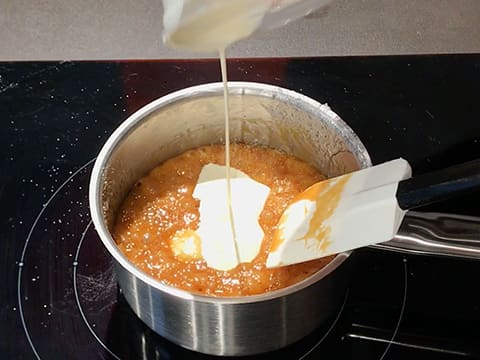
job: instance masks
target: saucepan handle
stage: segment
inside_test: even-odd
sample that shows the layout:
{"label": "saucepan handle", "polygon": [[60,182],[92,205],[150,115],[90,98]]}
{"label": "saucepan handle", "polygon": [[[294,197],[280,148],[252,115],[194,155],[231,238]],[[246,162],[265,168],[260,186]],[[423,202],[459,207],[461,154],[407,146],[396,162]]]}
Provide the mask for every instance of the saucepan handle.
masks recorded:
{"label": "saucepan handle", "polygon": [[371,247],[393,251],[408,253],[444,256],[477,259],[480,259],[480,217],[469,216],[445,213],[421,212],[409,211],[404,218],[398,234],[391,240],[384,243],[373,245]]}

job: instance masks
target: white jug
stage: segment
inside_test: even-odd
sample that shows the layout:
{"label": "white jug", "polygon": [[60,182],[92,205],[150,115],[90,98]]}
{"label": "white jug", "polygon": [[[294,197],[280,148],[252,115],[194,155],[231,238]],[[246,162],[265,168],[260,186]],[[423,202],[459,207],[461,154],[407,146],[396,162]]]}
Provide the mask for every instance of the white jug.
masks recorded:
{"label": "white jug", "polygon": [[163,42],[172,47],[191,51],[208,52],[216,52],[227,47],[233,43],[249,36],[259,28],[268,30],[285,24],[309,13],[330,2],[332,0],[163,0]]}

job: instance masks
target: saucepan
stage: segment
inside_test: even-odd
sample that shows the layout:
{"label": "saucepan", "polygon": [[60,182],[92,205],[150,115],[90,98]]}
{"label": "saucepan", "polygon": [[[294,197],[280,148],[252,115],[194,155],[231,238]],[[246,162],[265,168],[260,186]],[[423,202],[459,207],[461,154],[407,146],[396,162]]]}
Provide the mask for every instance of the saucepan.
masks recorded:
{"label": "saucepan", "polygon": [[[224,118],[223,89],[221,83],[210,83],[184,89],[159,98],[134,113],[114,131],[102,148],[96,160],[90,182],[90,207],[93,221],[102,242],[112,257],[119,285],[124,297],[138,317],[157,333],[176,344],[191,350],[212,355],[239,356],[263,353],[284,347],[297,341],[329,321],[336,315],[344,299],[348,285],[351,252],[339,253],[330,263],[307,279],[286,288],[259,295],[239,297],[214,297],[199,295],[165,285],[136,268],[120,251],[110,233],[118,208],[135,182],[164,160],[201,145],[224,143]],[[231,141],[270,146],[284,151],[312,164],[328,177],[370,166],[371,162],[367,149],[348,125],[328,106],[296,92],[271,85],[247,82],[229,82]],[[401,251],[426,249],[435,254],[437,248],[429,245],[427,237],[416,241],[410,227],[407,239],[397,238],[390,247]],[[439,247],[442,253],[479,257],[480,251],[470,244],[447,244]],[[436,231],[425,231],[431,237]],[[456,218],[457,225],[465,220]],[[437,220],[436,225],[442,227]]]}

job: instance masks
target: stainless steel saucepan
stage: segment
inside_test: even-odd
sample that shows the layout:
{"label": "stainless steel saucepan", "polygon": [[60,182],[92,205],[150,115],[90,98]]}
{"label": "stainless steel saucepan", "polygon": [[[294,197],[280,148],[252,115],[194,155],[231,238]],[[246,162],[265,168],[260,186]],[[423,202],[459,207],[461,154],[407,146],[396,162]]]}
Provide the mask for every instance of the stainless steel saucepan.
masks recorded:
{"label": "stainless steel saucepan", "polygon": [[[155,100],[132,115],[115,130],[103,147],[95,163],[90,182],[90,205],[93,222],[102,241],[114,260],[118,281],[123,294],[133,310],[146,324],[160,335],[181,346],[199,352],[216,355],[249,355],[275,350],[297,341],[335,316],[344,298],[348,284],[349,252],[340,254],[325,267],[308,279],[287,288],[260,295],[234,298],[221,298],[197,295],[165,285],[137,269],[118,249],[110,233],[119,206],[135,182],[164,160],[197,146],[224,142],[223,88],[221,83],[212,83],[184,89]],[[367,150],[352,130],[330,108],[296,92],[265,84],[230,81],[231,141],[271,146],[285,151],[311,163],[329,177],[372,165]],[[428,239],[424,238],[410,247],[415,251],[432,250]],[[473,246],[461,244],[468,256],[480,256],[480,251]],[[390,246],[407,252],[408,246],[398,237]]]}

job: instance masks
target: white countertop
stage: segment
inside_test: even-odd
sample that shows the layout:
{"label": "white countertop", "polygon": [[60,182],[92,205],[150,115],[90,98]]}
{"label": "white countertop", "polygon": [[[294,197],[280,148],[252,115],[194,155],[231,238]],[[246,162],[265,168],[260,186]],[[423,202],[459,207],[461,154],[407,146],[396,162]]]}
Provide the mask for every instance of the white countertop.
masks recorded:
{"label": "white countertop", "polygon": [[[452,53],[480,53],[480,0],[335,0],[328,8],[276,30],[241,41],[227,51],[227,55],[233,57],[335,56]],[[0,13],[0,60],[84,60],[107,59],[150,59],[211,57],[207,55],[185,53],[167,48],[161,42],[161,24],[162,12],[160,0],[74,0],[45,0],[41,1],[21,0],[3,0]]]}

